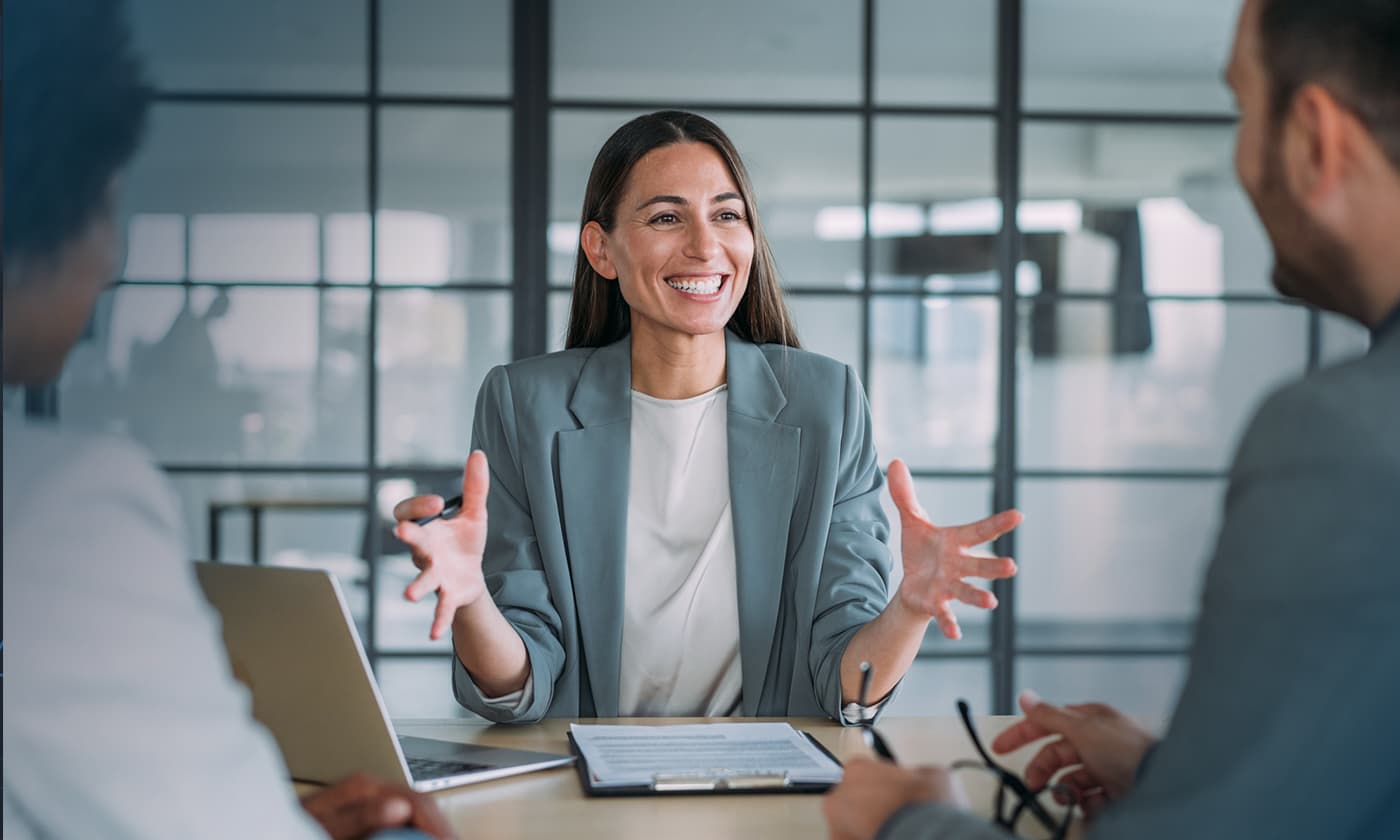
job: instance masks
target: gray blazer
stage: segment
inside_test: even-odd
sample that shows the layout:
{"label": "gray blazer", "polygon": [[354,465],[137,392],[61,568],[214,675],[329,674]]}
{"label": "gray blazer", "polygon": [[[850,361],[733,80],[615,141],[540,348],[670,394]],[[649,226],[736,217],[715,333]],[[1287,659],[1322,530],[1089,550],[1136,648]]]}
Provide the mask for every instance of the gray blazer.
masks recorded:
{"label": "gray blazer", "polygon": [[[840,719],[840,661],[850,637],[882,610],[888,599],[888,525],[879,501],[883,482],[873,446],[868,406],[855,374],[846,366],[821,356],[774,345],[756,346],[727,333],[729,479],[736,555],[743,685],[741,711],[746,716],[824,715]],[[490,462],[489,531],[483,565],[487,585],[495,601],[523,638],[533,672],[533,699],[519,716],[488,705],[455,656],[453,686],[459,703],[493,721],[528,722],[547,717],[618,716],[630,438],[630,339],[604,347],[568,350],[495,368],[486,377],[476,408],[472,445],[485,451]]]}
{"label": "gray blazer", "polygon": [[[1274,394],[1260,409],[1243,439],[1232,468],[1222,531],[1206,578],[1189,675],[1166,736],[1143,765],[1135,791],[1100,817],[1089,837],[1149,840],[1188,838],[1380,838],[1400,834],[1400,521],[1400,329],[1392,327],[1367,356],[1315,374]],[[1005,838],[976,818],[941,805],[906,808],[887,824],[881,838]]]}

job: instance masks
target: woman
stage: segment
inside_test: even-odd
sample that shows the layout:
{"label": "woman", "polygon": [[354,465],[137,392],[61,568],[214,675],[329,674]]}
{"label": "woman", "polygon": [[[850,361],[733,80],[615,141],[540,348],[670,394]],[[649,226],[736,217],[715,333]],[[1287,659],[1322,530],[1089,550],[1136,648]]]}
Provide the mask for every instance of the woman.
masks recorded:
{"label": "woman", "polygon": [[[823,715],[853,723],[873,712],[861,707],[861,661],[874,665],[870,700],[886,697],[909,667],[931,618],[954,596],[985,607],[993,597],[960,581],[962,575],[1007,577],[1015,568],[1006,558],[972,563],[957,541],[975,534],[918,532],[937,551],[921,551],[897,598],[887,598],[888,538],[867,403],[851,369],[800,349],[781,295],[747,174],[730,140],[711,121],[670,110],[640,117],[621,127],[602,147],[588,180],[566,351],[494,368],[479,395],[461,515],[422,526],[410,521],[442,510],[439,497],[416,497],[398,505],[399,531],[423,572],[405,593],[412,599],[439,592],[433,638],[453,627],[455,692],[462,705],[492,720],[526,722],[547,716],[716,715]],[[977,542],[1015,526],[1019,513],[974,526]],[[916,507],[906,469],[898,472],[904,501]]]}

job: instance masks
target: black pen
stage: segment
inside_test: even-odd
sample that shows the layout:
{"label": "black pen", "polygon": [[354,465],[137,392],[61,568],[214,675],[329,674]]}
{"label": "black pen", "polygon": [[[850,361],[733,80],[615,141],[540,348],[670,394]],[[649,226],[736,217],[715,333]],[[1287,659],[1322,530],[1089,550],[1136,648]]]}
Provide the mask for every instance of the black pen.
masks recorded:
{"label": "black pen", "polygon": [[[895,756],[882,736],[874,728],[873,721],[863,721],[861,725],[865,742],[878,756],[892,763],[896,763]],[[861,674],[861,685],[858,703],[861,708],[861,714],[864,715],[867,706],[869,688],[873,675],[873,669],[869,662],[862,662],[860,666]]]}
{"label": "black pen", "polygon": [[414,520],[415,524],[420,526],[424,526],[438,519],[448,519],[453,517],[458,514],[461,510],[463,498],[460,494],[447,500],[442,510],[437,513],[421,518]]}

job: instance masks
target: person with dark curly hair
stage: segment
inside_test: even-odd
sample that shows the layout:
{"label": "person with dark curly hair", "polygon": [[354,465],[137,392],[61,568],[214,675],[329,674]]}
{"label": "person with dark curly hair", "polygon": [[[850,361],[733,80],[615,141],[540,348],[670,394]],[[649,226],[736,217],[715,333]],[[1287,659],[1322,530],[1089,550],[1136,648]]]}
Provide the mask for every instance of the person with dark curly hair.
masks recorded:
{"label": "person with dark curly hair", "polygon": [[[173,837],[359,837],[380,829],[409,825],[443,838],[452,832],[426,795],[355,775],[298,803],[273,740],[251,717],[248,694],[231,676],[217,621],[200,593],[184,551],[175,497],[145,452],[122,440],[59,430],[6,414],[3,433],[3,606],[5,624],[3,835],[7,838]],[[3,174],[3,369],[5,385],[35,385],[54,381],[114,271],[120,249],[113,209],[120,173],[139,146],[150,94],[131,46],[121,4],[103,0],[10,0],[4,14]]]}

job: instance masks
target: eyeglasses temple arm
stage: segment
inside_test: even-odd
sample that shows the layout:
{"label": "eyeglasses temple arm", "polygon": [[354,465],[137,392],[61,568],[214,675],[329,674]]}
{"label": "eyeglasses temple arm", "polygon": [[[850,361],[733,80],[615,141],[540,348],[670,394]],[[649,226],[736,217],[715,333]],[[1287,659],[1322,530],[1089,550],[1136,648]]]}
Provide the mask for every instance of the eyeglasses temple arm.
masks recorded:
{"label": "eyeglasses temple arm", "polygon": [[1002,769],[992,758],[983,745],[973,722],[969,705],[966,701],[959,699],[956,704],[966,730],[977,752],[987,765],[998,770]]}

